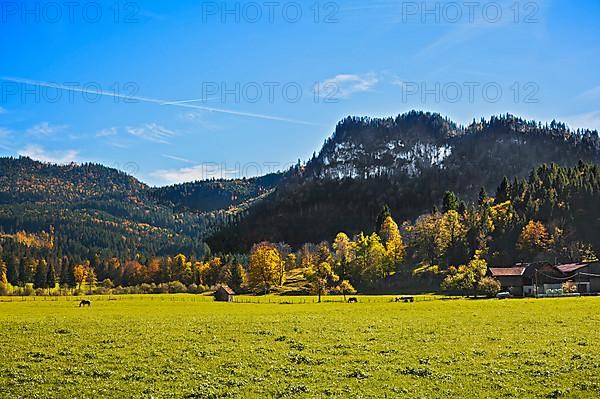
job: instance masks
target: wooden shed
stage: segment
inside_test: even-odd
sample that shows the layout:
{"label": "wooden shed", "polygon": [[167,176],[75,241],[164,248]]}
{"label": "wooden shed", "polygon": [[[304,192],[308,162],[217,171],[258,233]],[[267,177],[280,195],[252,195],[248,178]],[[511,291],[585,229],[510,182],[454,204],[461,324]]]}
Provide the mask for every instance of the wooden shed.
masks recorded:
{"label": "wooden shed", "polygon": [[228,286],[226,285],[220,285],[214,293],[216,301],[227,302],[233,302],[236,294],[235,291]]}

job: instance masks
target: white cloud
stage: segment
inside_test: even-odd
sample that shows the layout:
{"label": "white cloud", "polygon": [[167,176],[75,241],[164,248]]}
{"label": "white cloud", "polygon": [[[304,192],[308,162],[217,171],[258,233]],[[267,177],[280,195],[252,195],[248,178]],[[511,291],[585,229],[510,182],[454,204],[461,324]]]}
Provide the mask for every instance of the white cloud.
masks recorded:
{"label": "white cloud", "polygon": [[96,137],[104,137],[113,136],[117,135],[118,131],[119,130],[115,127],[110,127],[112,128],[106,128],[96,132]]}
{"label": "white cloud", "polygon": [[578,128],[596,130],[600,130],[600,111],[593,111],[591,112],[569,116],[562,118],[569,126],[576,129]]}
{"label": "white cloud", "polygon": [[184,122],[189,123],[193,123],[205,129],[214,130],[223,128],[219,125],[211,122],[207,120],[207,112],[189,111],[191,112],[186,112],[178,114],[178,119]]}
{"label": "white cloud", "polygon": [[339,74],[334,77],[326,80],[319,84],[319,95],[322,97],[327,97],[333,99],[341,97],[344,98],[351,96],[352,94],[370,91],[379,81],[379,80],[375,74],[358,75],[356,74]]}
{"label": "white cloud", "polygon": [[242,172],[239,168],[233,169],[227,169],[226,165],[215,163],[205,163],[178,169],[162,170],[158,170],[151,173],[150,175],[158,179],[163,183],[170,184],[174,184],[199,180],[216,179],[232,179],[241,177]]}
{"label": "white cloud", "polygon": [[0,114],[3,114],[8,112],[6,109],[0,106]]}
{"label": "white cloud", "polygon": [[587,100],[592,100],[598,98],[600,98],[600,86],[596,86],[580,94],[578,97],[579,98]]}
{"label": "white cloud", "polygon": [[55,151],[47,151],[42,147],[38,145],[28,145],[23,149],[18,151],[18,155],[22,156],[26,156],[36,160],[52,163],[61,164],[75,162],[79,154],[77,150]]}
{"label": "white cloud", "polygon": [[167,154],[162,154],[161,156],[168,159],[174,160],[191,164],[195,164],[197,162],[184,158]]}
{"label": "white cloud", "polygon": [[65,129],[67,127],[64,125],[51,125],[47,122],[41,122],[26,130],[26,134],[30,136],[40,136],[47,137],[55,133]]}
{"label": "white cloud", "polygon": [[10,130],[6,128],[0,127],[0,139],[9,137],[11,133],[11,131]]}
{"label": "white cloud", "polygon": [[138,127],[127,127],[127,132],[132,135],[146,140],[158,143],[165,144],[169,143],[168,139],[176,135],[173,131],[169,130],[162,126],[155,123],[151,123]]}
{"label": "white cloud", "polygon": [[14,151],[14,147],[13,149],[10,145],[6,145],[6,144],[11,142],[10,137],[12,132],[8,129],[6,128],[0,127],[0,149],[11,152],[12,154]]}

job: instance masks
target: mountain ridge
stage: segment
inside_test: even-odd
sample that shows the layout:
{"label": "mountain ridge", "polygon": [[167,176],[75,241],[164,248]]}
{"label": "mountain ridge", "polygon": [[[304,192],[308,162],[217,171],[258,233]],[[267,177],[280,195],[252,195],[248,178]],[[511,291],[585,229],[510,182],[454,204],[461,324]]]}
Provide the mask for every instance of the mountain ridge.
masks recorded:
{"label": "mountain ridge", "polygon": [[202,241],[206,239],[210,247],[217,251],[229,252],[246,251],[252,244],[263,240],[287,242],[294,246],[329,239],[340,229],[352,233],[371,229],[375,216],[384,204],[388,204],[399,221],[413,219],[437,205],[446,190],[454,191],[467,201],[474,199],[481,186],[492,192],[505,175],[510,178],[524,177],[535,167],[545,163],[573,166],[579,161],[600,163],[600,141],[597,130],[570,130],[565,124],[554,121],[544,124],[507,115],[497,116],[462,126],[439,114],[416,111],[388,118],[348,117],[341,121],[318,153],[305,163],[300,163],[286,171],[253,178],[229,180],[206,180],[161,187],[151,187],[126,173],[98,164],[89,163],[60,165],[44,163],[26,158],[0,158],[0,232],[13,234],[21,230],[33,233],[47,232],[52,226],[63,239],[62,251],[99,252],[116,256],[135,256],[138,251],[147,255],[186,251],[199,256],[205,251]]}

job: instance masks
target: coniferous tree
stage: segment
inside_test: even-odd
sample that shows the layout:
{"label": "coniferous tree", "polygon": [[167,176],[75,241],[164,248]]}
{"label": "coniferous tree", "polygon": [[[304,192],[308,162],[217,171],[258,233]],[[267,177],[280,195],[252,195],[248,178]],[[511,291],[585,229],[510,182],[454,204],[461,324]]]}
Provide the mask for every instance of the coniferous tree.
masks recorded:
{"label": "coniferous tree", "polygon": [[499,204],[508,201],[510,198],[510,184],[507,177],[505,176],[497,190],[495,200],[496,204]]}
{"label": "coniferous tree", "polygon": [[35,271],[34,284],[35,288],[47,288],[47,268],[46,261],[42,259],[38,262],[37,263]]}
{"label": "coniferous tree", "polygon": [[487,203],[488,199],[488,195],[484,187],[481,187],[478,197],[478,205],[481,206],[485,205]]}
{"label": "coniferous tree", "polygon": [[46,284],[49,289],[51,289],[55,288],[56,284],[56,275],[54,265],[51,263],[48,267],[47,273]]}
{"label": "coniferous tree", "polygon": [[21,257],[19,261],[19,277],[21,284],[23,284],[31,282],[31,277],[29,272],[29,268],[27,266],[27,261],[25,257]]}
{"label": "coniferous tree", "polygon": [[391,213],[389,206],[386,203],[382,208],[380,212],[377,217],[376,223],[375,232],[379,233],[381,230],[383,224],[387,218],[392,216]]}
{"label": "coniferous tree", "polygon": [[19,281],[19,273],[18,264],[14,256],[10,255],[9,256],[7,262],[7,278],[10,284],[14,285],[18,285]]}
{"label": "coniferous tree", "polygon": [[445,213],[449,211],[458,211],[460,203],[460,201],[458,197],[454,192],[450,191],[446,191],[445,195],[444,193],[442,212]]}

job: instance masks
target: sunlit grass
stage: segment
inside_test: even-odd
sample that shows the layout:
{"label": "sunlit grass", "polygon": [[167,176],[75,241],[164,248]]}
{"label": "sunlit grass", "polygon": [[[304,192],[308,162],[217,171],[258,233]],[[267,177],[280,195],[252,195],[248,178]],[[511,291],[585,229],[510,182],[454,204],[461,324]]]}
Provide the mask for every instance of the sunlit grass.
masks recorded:
{"label": "sunlit grass", "polygon": [[264,398],[268,397],[409,398],[573,397],[590,398],[600,396],[600,298],[582,298],[531,300],[442,301],[433,296],[418,297],[415,303],[392,303],[393,297],[359,297],[359,304],[333,303],[314,304],[311,297],[242,297],[238,299],[259,300],[263,303],[213,303],[210,297],[186,295],[157,295],[92,298],[92,308],[79,308],[74,298],[12,300],[0,303],[0,397],[55,398],[182,398]]}

